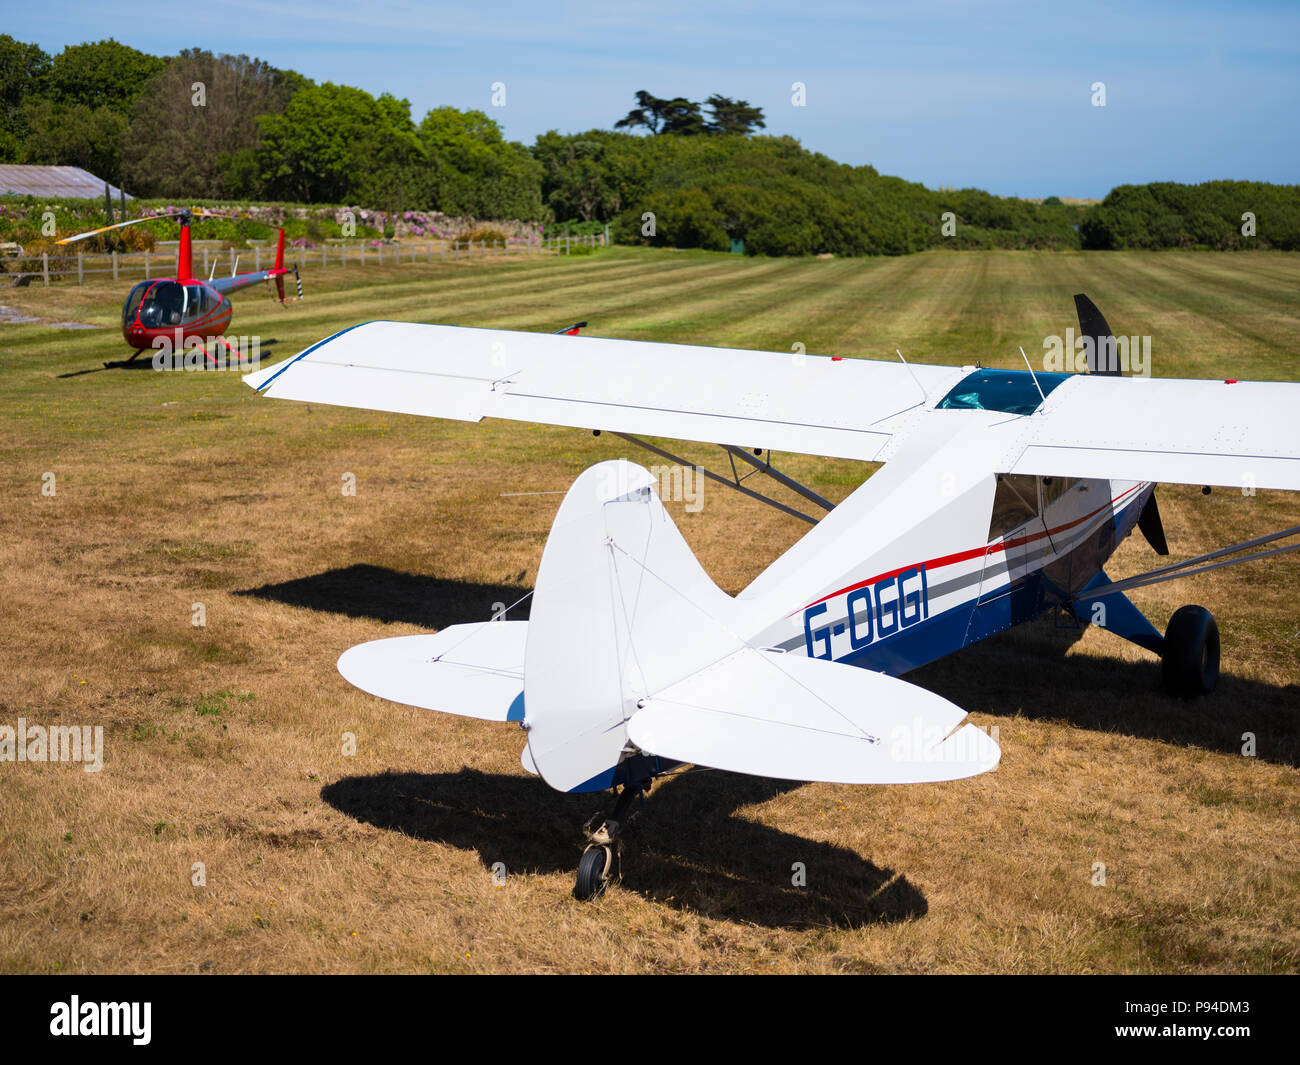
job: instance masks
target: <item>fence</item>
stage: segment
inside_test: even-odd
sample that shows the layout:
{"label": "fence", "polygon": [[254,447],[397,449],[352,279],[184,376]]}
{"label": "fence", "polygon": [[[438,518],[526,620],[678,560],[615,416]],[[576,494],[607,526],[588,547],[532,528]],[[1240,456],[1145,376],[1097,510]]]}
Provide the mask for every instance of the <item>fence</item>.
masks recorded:
{"label": "fence", "polygon": [[[455,261],[516,255],[565,255],[577,247],[605,246],[608,240],[605,233],[540,239],[472,242],[451,240],[399,241],[392,242],[338,241],[315,247],[286,247],[285,263],[304,271],[309,267],[388,265]],[[79,286],[89,277],[110,275],[114,281],[177,276],[177,252],[170,250],[159,252],[51,255],[7,257],[0,259],[0,271],[11,276],[15,285],[29,284],[38,279],[47,286],[54,280],[75,278]],[[218,271],[235,273],[241,265],[245,272],[258,271],[274,263],[274,249],[266,244],[247,249],[231,249],[214,254],[210,247],[194,248],[194,273],[208,279]]]}

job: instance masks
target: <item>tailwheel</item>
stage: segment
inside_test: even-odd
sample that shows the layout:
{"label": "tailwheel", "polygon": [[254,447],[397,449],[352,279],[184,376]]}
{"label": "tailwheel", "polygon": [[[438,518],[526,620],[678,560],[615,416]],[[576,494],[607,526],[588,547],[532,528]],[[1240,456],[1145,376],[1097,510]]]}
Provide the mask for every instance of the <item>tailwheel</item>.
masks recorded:
{"label": "tailwheel", "polygon": [[647,778],[622,787],[611,812],[602,818],[598,813],[583,828],[588,842],[578,866],[574,895],[579,901],[590,901],[602,893],[616,874],[616,867],[620,859],[622,833],[640,814],[639,803],[651,782]]}
{"label": "tailwheel", "polygon": [[1162,652],[1162,670],[1165,689],[1169,694],[1189,699],[1208,694],[1216,688],[1220,663],[1220,640],[1216,622],[1212,614],[1200,605],[1185,605],[1175,612],[1167,625]]}
{"label": "tailwheel", "polygon": [[613,856],[611,846],[592,843],[584,852],[578,866],[574,895],[580,901],[589,901],[599,896],[608,885],[613,865]]}

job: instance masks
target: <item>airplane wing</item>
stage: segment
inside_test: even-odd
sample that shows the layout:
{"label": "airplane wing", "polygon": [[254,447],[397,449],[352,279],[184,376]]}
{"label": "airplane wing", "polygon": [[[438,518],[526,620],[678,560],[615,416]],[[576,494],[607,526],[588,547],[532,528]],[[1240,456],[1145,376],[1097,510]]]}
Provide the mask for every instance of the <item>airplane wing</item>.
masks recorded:
{"label": "airplane wing", "polygon": [[[371,322],[337,333],[290,359],[245,376],[244,381],[270,397],[472,421],[489,417],[879,462],[906,448],[918,409],[925,405],[941,418],[950,412],[933,408],[951,391],[959,393],[972,369],[611,339],[392,322]],[[1040,406],[1038,384],[1022,370],[997,372],[999,378],[1020,378],[1015,391],[1032,396],[1032,403],[1007,409],[997,428],[1011,441],[996,472],[1242,487],[1300,489],[1300,384],[1190,380],[1074,374],[1055,385]]]}
{"label": "airplane wing", "polygon": [[943,394],[964,372],[956,368],[673,344],[392,322],[372,322],[342,331],[290,359],[246,376],[244,381],[270,397],[472,421],[490,417],[863,460],[875,460],[910,410]]}
{"label": "airplane wing", "polygon": [[1022,418],[1023,428],[1001,472],[1203,485],[1300,490],[1300,383],[1115,377],[1088,374],[1072,376],[1052,392],[1038,413]]}

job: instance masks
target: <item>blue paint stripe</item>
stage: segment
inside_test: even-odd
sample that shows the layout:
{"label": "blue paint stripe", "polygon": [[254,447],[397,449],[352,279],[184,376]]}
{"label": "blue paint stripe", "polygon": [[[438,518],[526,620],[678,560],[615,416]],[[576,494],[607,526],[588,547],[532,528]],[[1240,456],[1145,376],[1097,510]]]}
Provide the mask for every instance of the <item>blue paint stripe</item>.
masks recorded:
{"label": "blue paint stripe", "polygon": [[352,330],[368,324],[374,324],[374,322],[363,322],[335,333],[303,351],[288,362],[256,390],[262,393],[282,374],[294,364],[335,339]]}
{"label": "blue paint stripe", "polygon": [[[1050,582],[1041,568],[1020,578],[984,601],[973,598],[840,658],[836,661],[898,676],[1036,617],[1052,607],[1064,603],[1069,596]],[[1144,492],[1116,515],[1116,545],[1130,531],[1144,502]],[[1126,618],[1126,627],[1141,633],[1141,626],[1136,619]],[[1089,550],[1086,541],[1067,555]]]}

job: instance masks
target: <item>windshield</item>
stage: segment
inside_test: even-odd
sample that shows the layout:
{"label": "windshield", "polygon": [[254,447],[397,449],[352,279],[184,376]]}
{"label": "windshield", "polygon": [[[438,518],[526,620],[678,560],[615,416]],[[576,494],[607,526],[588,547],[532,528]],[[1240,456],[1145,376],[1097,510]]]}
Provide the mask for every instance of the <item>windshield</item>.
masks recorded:
{"label": "windshield", "polygon": [[158,283],[143,303],[140,313],[140,322],[148,328],[159,328],[179,325],[185,308],[185,295],[184,288],[175,282],[166,281]]}
{"label": "windshield", "polygon": [[978,409],[1022,415],[1032,414],[1040,407],[1045,397],[1072,375],[1060,373],[1043,372],[1032,374],[1028,371],[980,369],[964,377],[937,405],[937,409]]}
{"label": "windshield", "polygon": [[145,281],[138,284],[131,290],[123,310],[123,324],[129,324],[134,318],[141,300],[145,293],[155,282]]}

